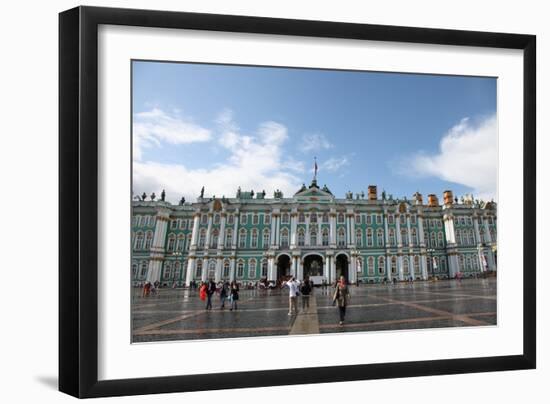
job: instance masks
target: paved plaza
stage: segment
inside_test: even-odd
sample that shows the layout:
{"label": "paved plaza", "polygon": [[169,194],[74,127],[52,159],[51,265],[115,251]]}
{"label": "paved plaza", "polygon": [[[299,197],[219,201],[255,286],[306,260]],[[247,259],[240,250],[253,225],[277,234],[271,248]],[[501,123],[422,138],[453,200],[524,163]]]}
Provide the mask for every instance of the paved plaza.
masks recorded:
{"label": "paved plaza", "polygon": [[133,342],[204,339],[346,332],[497,325],[496,279],[485,279],[451,280],[391,285],[364,285],[351,287],[351,302],[348,307],[345,324],[340,327],[337,308],[332,305],[332,288],[316,288],[310,299],[310,308],[303,311],[299,300],[300,312],[296,315],[288,316],[288,289],[266,290],[241,290],[237,311],[229,311],[228,301],[225,309],[221,311],[217,293],[213,298],[213,310],[205,311],[205,303],[199,299],[197,290],[161,288],[157,295],[142,297],[140,288],[133,289],[132,300]]}

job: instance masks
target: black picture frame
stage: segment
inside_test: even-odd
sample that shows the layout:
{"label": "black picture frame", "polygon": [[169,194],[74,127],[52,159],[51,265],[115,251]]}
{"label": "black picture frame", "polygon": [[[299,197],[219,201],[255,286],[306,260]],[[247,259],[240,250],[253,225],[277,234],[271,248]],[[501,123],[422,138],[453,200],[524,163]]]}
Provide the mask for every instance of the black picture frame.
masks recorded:
{"label": "black picture frame", "polygon": [[[81,398],[176,392],[360,380],[525,369],[536,368],[536,77],[536,37],[532,35],[463,31],[287,19],[109,8],[77,7],[59,14],[59,289],[59,391]],[[521,355],[308,368],[307,372],[300,368],[290,369],[98,381],[98,271],[98,28],[100,24],[250,33],[415,43],[516,49],[523,50],[524,69],[523,110],[523,221],[523,351]]]}

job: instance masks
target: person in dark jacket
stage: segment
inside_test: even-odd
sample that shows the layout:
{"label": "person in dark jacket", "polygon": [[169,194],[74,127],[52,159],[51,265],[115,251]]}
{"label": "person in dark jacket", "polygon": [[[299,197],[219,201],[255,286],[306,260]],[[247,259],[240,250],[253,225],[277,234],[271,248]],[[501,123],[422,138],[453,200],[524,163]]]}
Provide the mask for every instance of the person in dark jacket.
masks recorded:
{"label": "person in dark jacket", "polygon": [[306,310],[306,306],[309,310],[309,304],[310,296],[312,289],[312,284],[308,277],[307,276],[300,288],[300,290],[302,297],[302,310]]}
{"label": "person in dark jacket", "polygon": [[207,301],[206,308],[207,310],[211,310],[212,308],[212,297],[213,295],[216,291],[216,285],[215,283],[211,278],[208,283],[206,292],[207,294]]}
{"label": "person in dark jacket", "polygon": [[238,282],[232,281],[230,287],[230,296],[231,304],[230,311],[235,310],[237,310],[237,302],[239,299],[239,287],[237,283]]}
{"label": "person in dark jacket", "polygon": [[220,309],[224,309],[225,307],[225,301],[228,296],[229,292],[229,283],[226,281],[222,281],[219,289],[220,293],[220,302],[221,304]]}
{"label": "person in dark jacket", "polygon": [[336,285],[335,290],[333,296],[333,303],[337,305],[339,310],[339,314],[340,320],[339,324],[343,325],[345,319],[346,309],[349,303],[350,297],[349,288],[344,277],[345,276],[341,276],[337,284]]}

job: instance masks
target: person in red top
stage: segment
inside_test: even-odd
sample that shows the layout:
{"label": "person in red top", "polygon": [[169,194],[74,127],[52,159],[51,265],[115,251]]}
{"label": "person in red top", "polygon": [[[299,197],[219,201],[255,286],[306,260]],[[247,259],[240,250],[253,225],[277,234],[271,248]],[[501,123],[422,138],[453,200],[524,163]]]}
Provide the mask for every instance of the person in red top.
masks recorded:
{"label": "person in red top", "polygon": [[201,284],[199,288],[199,296],[202,301],[205,301],[206,299],[206,293],[207,287],[206,283],[201,282]]}

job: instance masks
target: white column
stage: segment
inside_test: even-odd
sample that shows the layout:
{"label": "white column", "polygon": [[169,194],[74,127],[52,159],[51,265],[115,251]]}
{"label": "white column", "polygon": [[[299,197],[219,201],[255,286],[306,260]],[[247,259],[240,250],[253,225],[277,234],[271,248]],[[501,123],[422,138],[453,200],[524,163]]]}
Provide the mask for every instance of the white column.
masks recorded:
{"label": "white column", "polygon": [[330,283],[334,282],[336,279],[336,272],[335,257],[333,256],[331,256],[330,275]]}
{"label": "white column", "polygon": [[490,232],[489,230],[488,219],[487,217],[483,217],[484,236],[485,243],[489,244],[492,242]]}
{"label": "white column", "polygon": [[454,277],[459,270],[458,257],[456,253],[452,254],[448,254],[449,275],[451,278],[455,278]]}
{"label": "white column", "polygon": [[308,213],[305,218],[305,227],[306,225],[305,232],[305,246],[310,246],[310,216]]}
{"label": "white column", "polygon": [[427,258],[425,254],[422,254],[421,257],[421,273],[422,279],[426,280],[428,279],[427,262]]}
{"label": "white column", "polygon": [[336,244],[336,214],[331,213],[329,216],[330,230],[330,243],[331,248],[335,248]]}
{"label": "white column", "polygon": [[298,268],[300,257],[296,256],[295,255],[292,259],[291,274],[293,277],[298,278]]}
{"label": "white column", "polygon": [[291,224],[290,245],[291,249],[292,249],[296,248],[297,240],[296,240],[297,220],[297,214],[295,213],[291,213],[290,218]]}
{"label": "white column", "polygon": [[209,264],[209,260],[206,256],[205,258],[202,262],[202,269],[201,280],[202,282],[206,282],[208,278]]}
{"label": "white column", "polygon": [[218,258],[217,259],[216,266],[215,281],[216,283],[221,281],[222,275],[222,258],[220,257]]}
{"label": "white column", "polygon": [[[235,212],[234,221],[233,235],[232,242],[232,249],[236,249],[238,240],[238,225],[240,218],[240,213],[237,209]],[[234,277],[233,280],[235,279]]]}
{"label": "white column", "polygon": [[456,239],[454,225],[454,220],[452,216],[453,215],[444,215],[444,219],[446,234],[447,243],[452,244],[456,244]]}
{"label": "white column", "polygon": [[317,246],[322,246],[323,233],[323,229],[322,222],[317,224],[316,223],[317,229]]}
{"label": "white column", "polygon": [[476,240],[476,244],[481,244],[482,242],[480,234],[479,224],[478,222],[478,218],[479,217],[475,216],[473,218],[475,233]]}
{"label": "white column", "polygon": [[159,259],[150,259],[149,262],[147,277],[147,281],[153,283],[156,281],[160,281],[161,270],[162,268],[162,263],[163,261]]}
{"label": "white column", "polygon": [[388,219],[388,215],[386,211],[385,211],[383,215],[384,225],[385,233],[384,238],[385,236],[385,243],[386,247],[389,246],[389,238]]}
{"label": "white column", "polygon": [[329,284],[331,280],[331,267],[330,265],[332,256],[327,256],[326,259],[326,264],[323,273],[323,277],[326,279]]}
{"label": "white column", "polygon": [[346,237],[346,248],[350,248],[349,247],[351,243],[350,232],[350,219],[347,213],[346,212],[345,219]]}
{"label": "white column", "polygon": [[393,279],[393,275],[391,269],[391,255],[387,255],[386,258],[386,275],[388,280],[390,281]]}
{"label": "white column", "polygon": [[187,287],[189,287],[192,280],[193,280],[194,276],[194,271],[195,259],[194,257],[190,257],[188,258],[187,267],[187,271],[186,280],[185,282]]}
{"label": "white column", "polygon": [[407,230],[407,236],[409,245],[411,248],[413,244],[412,242],[411,231],[411,227],[410,214],[407,214],[406,218]]}
{"label": "white column", "polygon": [[400,249],[403,245],[402,243],[401,232],[401,227],[400,223],[401,219],[401,215],[397,215],[395,220],[396,226],[396,237],[397,245]]}
{"label": "white column", "polygon": [[276,242],[276,247],[278,248],[280,245],[280,222],[281,218],[280,214],[276,216],[276,232],[275,236]]}
{"label": "white column", "polygon": [[296,278],[299,280],[303,280],[303,262],[301,258],[300,257],[296,257],[297,265],[297,271]]}
{"label": "white column", "polygon": [[420,246],[425,246],[424,232],[423,221],[423,215],[421,215],[420,212],[417,216],[418,224],[418,235],[420,243]]}
{"label": "white column", "polygon": [[351,243],[354,247],[356,244],[355,225],[355,214],[354,214],[350,216],[350,245]]}
{"label": "white column", "polygon": [[276,281],[277,276],[274,263],[274,258],[273,256],[269,256],[268,259],[268,280],[271,281]]}
{"label": "white column", "polygon": [[351,258],[350,262],[350,266],[348,276],[349,277],[348,282],[353,283],[355,283],[357,279],[357,270],[356,261],[357,259],[355,255],[352,255]]}
{"label": "white column", "polygon": [[218,249],[222,251],[225,245],[225,229],[226,219],[226,215],[225,213],[221,213],[221,217],[220,230],[218,238]]}
{"label": "white column", "polygon": [[208,215],[208,223],[206,235],[205,244],[205,249],[209,249],[210,247],[211,234],[212,228],[212,224],[213,216],[211,212],[209,212]]}
{"label": "white column", "polygon": [[234,257],[231,257],[230,260],[230,282],[235,281],[236,277],[235,275],[236,265],[236,261]]}
{"label": "white column", "polygon": [[276,213],[272,213],[270,229],[271,235],[270,239],[271,241],[271,246],[275,246],[276,244],[276,233],[277,219],[277,215]]}
{"label": "white column", "polygon": [[403,258],[400,254],[399,256],[398,254],[397,259],[398,277],[400,281],[402,281],[404,280],[403,263]]}

